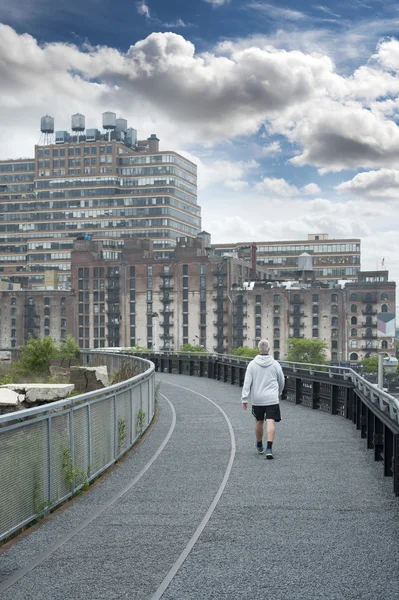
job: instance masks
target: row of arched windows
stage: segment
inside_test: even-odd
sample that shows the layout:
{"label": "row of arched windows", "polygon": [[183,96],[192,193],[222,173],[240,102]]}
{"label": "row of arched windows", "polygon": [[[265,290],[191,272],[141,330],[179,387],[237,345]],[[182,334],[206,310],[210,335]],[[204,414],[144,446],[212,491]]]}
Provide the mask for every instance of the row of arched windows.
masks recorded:
{"label": "row of arched windows", "polygon": [[[367,313],[371,313],[373,310],[373,308],[371,304],[367,304],[365,308],[365,312]],[[382,313],[386,313],[388,312],[388,308],[387,304],[383,304],[381,307],[381,311]],[[354,304],[352,304],[351,307],[351,311],[352,313],[356,313],[358,309],[358,306]]]}
{"label": "row of arched windows", "polygon": [[[364,298],[364,301],[369,302],[373,302],[373,298],[371,293],[367,293]],[[381,296],[381,301],[383,302],[388,301],[388,294],[386,293],[382,293]],[[358,300],[358,296],[356,293],[352,293],[350,297],[351,302],[352,301],[354,301]]]}

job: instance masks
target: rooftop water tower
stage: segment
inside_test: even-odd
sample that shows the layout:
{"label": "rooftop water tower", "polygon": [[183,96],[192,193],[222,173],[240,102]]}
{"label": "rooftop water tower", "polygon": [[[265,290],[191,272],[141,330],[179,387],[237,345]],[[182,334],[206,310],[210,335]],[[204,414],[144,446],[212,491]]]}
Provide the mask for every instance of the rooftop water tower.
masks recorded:
{"label": "rooftop water tower", "polygon": [[79,134],[85,131],[85,116],[79,113],[72,115],[71,120],[71,127],[72,131],[77,133],[77,140],[79,143],[80,139],[80,135]]}
{"label": "rooftop water tower", "polygon": [[48,144],[52,142],[54,131],[54,118],[48,115],[46,115],[41,118],[41,136],[39,142],[40,143]]}
{"label": "rooftop water tower", "polygon": [[116,121],[116,138],[121,141],[125,141],[124,140],[126,136],[128,127],[128,123],[126,119],[122,118],[118,118]]}
{"label": "rooftop water tower", "polygon": [[108,111],[109,112],[104,112],[102,116],[103,125],[103,129],[107,131],[108,133],[108,139],[111,140],[111,132],[116,130],[116,114],[112,112]]}

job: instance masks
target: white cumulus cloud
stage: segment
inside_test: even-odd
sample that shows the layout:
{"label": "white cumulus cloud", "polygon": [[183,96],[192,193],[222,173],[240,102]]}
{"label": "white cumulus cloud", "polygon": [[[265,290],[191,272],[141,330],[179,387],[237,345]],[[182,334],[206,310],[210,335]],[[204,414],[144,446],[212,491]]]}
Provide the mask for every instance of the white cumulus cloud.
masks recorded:
{"label": "white cumulus cloud", "polygon": [[301,195],[306,195],[311,196],[318,195],[321,191],[318,185],[314,183],[307,184],[302,189],[292,185],[282,178],[265,177],[255,185],[256,191],[281,197],[289,197]]}

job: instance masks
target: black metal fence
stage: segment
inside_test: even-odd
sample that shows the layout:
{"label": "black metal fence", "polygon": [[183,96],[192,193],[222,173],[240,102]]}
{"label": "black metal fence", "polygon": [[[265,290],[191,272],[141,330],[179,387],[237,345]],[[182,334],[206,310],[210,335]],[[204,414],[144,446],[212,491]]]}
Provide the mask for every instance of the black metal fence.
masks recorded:
{"label": "black metal fence", "polygon": [[[281,362],[286,379],[286,384],[282,399],[287,401],[351,420],[366,442],[367,448],[373,450],[374,459],[383,463],[384,475],[393,478],[393,488],[395,495],[399,497],[399,401],[363,378],[350,368],[330,366],[310,365],[286,362]],[[182,374],[193,376],[205,377],[239,386],[243,385],[246,369],[249,359],[239,358],[234,356],[168,352],[170,353],[146,353],[142,355],[153,362],[157,372]]]}

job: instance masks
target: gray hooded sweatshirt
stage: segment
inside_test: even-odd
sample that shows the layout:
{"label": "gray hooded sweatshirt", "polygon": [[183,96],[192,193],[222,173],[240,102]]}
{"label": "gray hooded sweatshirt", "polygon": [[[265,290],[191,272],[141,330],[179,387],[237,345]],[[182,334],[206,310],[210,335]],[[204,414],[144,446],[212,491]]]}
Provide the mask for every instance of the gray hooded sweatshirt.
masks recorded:
{"label": "gray hooded sweatshirt", "polygon": [[242,393],[242,402],[247,403],[250,393],[252,397],[252,405],[271,405],[279,403],[279,398],[284,388],[285,380],[280,364],[268,355],[257,355],[249,364],[247,368]]}

